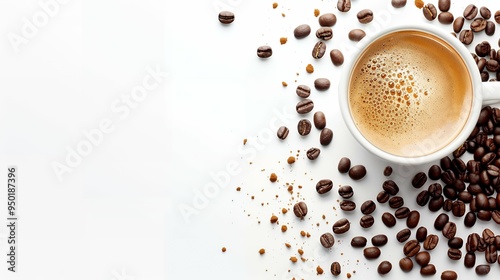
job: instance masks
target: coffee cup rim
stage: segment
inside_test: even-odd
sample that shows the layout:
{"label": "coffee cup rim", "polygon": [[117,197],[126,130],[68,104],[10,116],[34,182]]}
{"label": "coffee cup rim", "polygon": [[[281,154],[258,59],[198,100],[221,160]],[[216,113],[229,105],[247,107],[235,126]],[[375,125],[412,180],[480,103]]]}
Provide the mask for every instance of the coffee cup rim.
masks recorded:
{"label": "coffee cup rim", "polygon": [[[427,163],[440,159],[449,155],[467,139],[474,127],[480,114],[482,102],[481,87],[482,82],[479,71],[474,71],[477,66],[469,50],[454,36],[429,24],[401,24],[386,28],[364,38],[356,45],[355,50],[350,53],[350,57],[346,57],[346,62],[344,65],[344,71],[341,73],[339,85],[339,103],[343,119],[347,127],[356,140],[366,149],[380,158],[390,162],[405,165],[415,165]],[[395,155],[378,148],[366,139],[357,128],[351,115],[348,98],[349,81],[358,56],[373,42],[385,35],[400,31],[418,31],[427,33],[438,37],[446,42],[457,51],[465,64],[471,81],[472,91],[472,103],[468,118],[460,133],[448,144],[444,147],[432,153],[421,156],[409,157]]]}

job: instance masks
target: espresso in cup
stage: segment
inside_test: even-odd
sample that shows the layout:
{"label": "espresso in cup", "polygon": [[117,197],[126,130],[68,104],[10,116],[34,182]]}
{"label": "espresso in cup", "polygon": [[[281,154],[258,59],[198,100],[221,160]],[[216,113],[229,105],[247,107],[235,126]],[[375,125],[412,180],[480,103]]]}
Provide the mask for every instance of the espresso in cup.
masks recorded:
{"label": "espresso in cup", "polygon": [[434,153],[451,143],[463,129],[469,117],[473,101],[473,87],[471,78],[466,64],[458,52],[445,41],[436,36],[426,32],[415,30],[400,30],[385,35],[375,40],[360,54],[355,63],[348,82],[348,100],[350,112],[355,125],[365,139],[384,152],[403,157],[420,157]]}

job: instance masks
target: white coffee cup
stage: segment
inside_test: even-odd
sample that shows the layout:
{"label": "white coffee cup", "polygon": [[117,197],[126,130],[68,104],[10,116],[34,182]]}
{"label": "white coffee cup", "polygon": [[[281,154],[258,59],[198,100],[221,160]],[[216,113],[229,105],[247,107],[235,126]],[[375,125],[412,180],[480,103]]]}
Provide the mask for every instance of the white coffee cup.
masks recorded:
{"label": "white coffee cup", "polygon": [[[352,57],[347,57],[344,64],[339,86],[339,103],[343,118],[348,128],[356,140],[365,148],[372,153],[383,159],[393,163],[404,165],[415,165],[432,162],[449,155],[462,144],[463,144],[470,135],[476,124],[480,113],[483,106],[495,103],[500,102],[500,82],[482,82],[480,74],[476,63],[469,50],[456,38],[449,33],[443,31],[431,25],[423,24],[417,25],[401,25],[390,27],[370,36],[363,38],[356,46],[356,50],[351,53]],[[405,30],[412,30],[431,34],[443,40],[451,46],[462,58],[468,70],[464,75],[469,75],[472,85],[472,106],[470,106],[470,112],[463,112],[469,115],[465,124],[462,129],[455,138],[445,146],[433,152],[419,156],[403,156],[385,151],[368,141],[356,125],[351,112],[349,100],[349,83],[358,58],[373,42],[382,37],[391,33]],[[425,149],[433,144],[432,141],[429,143],[422,143],[422,148]]]}

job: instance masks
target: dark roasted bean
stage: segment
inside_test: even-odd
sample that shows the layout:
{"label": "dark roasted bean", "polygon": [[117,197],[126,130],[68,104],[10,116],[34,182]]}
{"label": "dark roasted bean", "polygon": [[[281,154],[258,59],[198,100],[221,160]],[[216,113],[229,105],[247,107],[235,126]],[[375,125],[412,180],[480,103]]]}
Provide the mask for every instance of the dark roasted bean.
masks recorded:
{"label": "dark roasted bean", "polygon": [[[433,165],[429,168],[428,175],[431,180],[439,180],[442,172],[440,166],[436,165]],[[423,187],[423,184],[422,185]]]}
{"label": "dark roasted bean", "polygon": [[358,21],[363,24],[366,24],[372,21],[373,19],[373,11],[372,11],[369,9],[364,9],[360,11],[357,14]]}
{"label": "dark roasted bean", "polygon": [[407,0],[391,0],[391,3],[394,8],[401,8],[405,6],[407,2]]}
{"label": "dark roasted bean", "polygon": [[463,13],[464,18],[468,20],[471,20],[475,18],[478,12],[478,8],[473,4],[469,4],[465,9]]}
{"label": "dark roasted bean", "polygon": [[489,20],[488,20],[486,24],[486,26],[485,31],[486,35],[491,36],[493,36],[495,32],[496,28],[496,27],[495,23]]}
{"label": "dark roasted bean", "polygon": [[494,244],[487,246],[485,253],[485,258],[486,262],[490,263],[494,263],[497,262],[498,258],[498,254],[497,249]]}
{"label": "dark roasted bean", "polygon": [[341,51],[337,49],[332,49],[330,52],[330,58],[332,62],[335,66],[339,66],[343,64],[344,60],[344,57]]}
{"label": "dark roasted bean", "polygon": [[[451,159],[447,156],[448,157],[443,157],[445,158],[440,159],[440,166],[442,170],[446,170],[451,169]],[[437,180],[436,178],[435,180]]]}
{"label": "dark roasted bean", "polygon": [[321,245],[325,248],[330,248],[334,246],[335,240],[334,236],[330,233],[325,233],[320,236],[320,241]]}
{"label": "dark roasted bean", "polygon": [[392,270],[392,264],[388,261],[383,261],[378,265],[377,270],[377,272],[382,275],[384,275],[388,273]]}
{"label": "dark roasted bean", "polygon": [[323,128],[320,134],[320,144],[324,146],[326,146],[330,144],[333,138],[333,132],[332,130],[328,128]]}
{"label": "dark roasted bean", "polygon": [[397,184],[392,180],[386,180],[383,184],[382,186],[384,190],[385,191],[390,195],[395,195],[399,192],[399,188]]}
{"label": "dark roasted bean", "polygon": [[374,212],[376,208],[376,204],[371,200],[367,200],[362,204],[360,208],[362,213],[366,215],[370,214]]}
{"label": "dark roasted bean", "polygon": [[419,188],[423,186],[427,180],[427,176],[424,172],[420,172],[416,174],[415,175],[412,180],[412,186],[416,188]]}
{"label": "dark roasted bean", "polygon": [[452,202],[452,212],[454,216],[458,217],[462,217],[465,213],[465,204],[463,201],[457,200]]}
{"label": "dark roasted bean", "polygon": [[296,217],[301,218],[303,218],[307,215],[308,211],[307,205],[305,202],[301,201],[301,202],[296,203],[293,208],[293,211]]}
{"label": "dark roasted bean", "polygon": [[411,271],[413,267],[413,261],[408,257],[404,257],[399,261],[399,265],[402,271],[407,272]]}
{"label": "dark roasted bean", "polygon": [[364,255],[366,259],[375,259],[379,257],[381,253],[380,249],[376,247],[368,247],[363,250],[363,255]]}
{"label": "dark roasted bean", "polygon": [[404,204],[404,199],[400,196],[394,196],[389,199],[389,206],[394,209],[397,209],[403,206]]}
{"label": "dark roasted bean", "polygon": [[316,148],[313,147],[308,150],[306,154],[309,160],[314,160],[318,158],[320,154],[320,149]]}
{"label": "dark roasted bean", "polygon": [[331,13],[326,13],[320,16],[319,15],[318,21],[320,25],[325,27],[328,26],[330,27],[335,25],[337,21],[337,18],[335,14]]}
{"label": "dark roasted bean", "polygon": [[455,271],[449,270],[447,270],[442,272],[441,277],[442,280],[456,280],[458,279],[458,275]]}
{"label": "dark roasted bean", "polygon": [[318,182],[316,185],[316,191],[320,194],[324,194],[329,192],[333,187],[333,182],[329,179],[323,179],[319,181]]}
{"label": "dark roasted bean", "polygon": [[403,253],[408,257],[412,257],[416,255],[420,250],[420,245],[418,241],[416,240],[411,240],[406,243],[405,244],[403,248]]}
{"label": "dark roasted bean", "polygon": [[429,234],[424,241],[423,244],[424,249],[428,250],[432,250],[436,247],[439,242],[439,238],[437,235],[433,234]]}
{"label": "dark roasted bean", "polygon": [[338,0],[337,5],[337,9],[341,12],[348,12],[350,10],[351,6],[351,0]]}
{"label": "dark roasted bean", "polygon": [[346,199],[351,198],[354,194],[352,187],[348,185],[344,185],[344,186],[339,187],[338,192],[340,196]]}
{"label": "dark roasted bean", "polygon": [[442,194],[442,188],[441,184],[437,183],[434,183],[430,185],[429,184],[428,191],[431,197],[435,198],[441,196]]}
{"label": "dark roasted bean", "polygon": [[445,238],[450,239],[454,238],[457,230],[456,224],[453,222],[450,222],[446,223],[442,230],[442,233]]}
{"label": "dark roasted bean", "polygon": [[423,267],[429,264],[431,257],[429,253],[430,252],[424,251],[420,251],[422,252],[418,252],[415,256],[415,259],[416,263]]}
{"label": "dark roasted bean", "polygon": [[436,218],[434,224],[434,228],[439,231],[441,231],[444,227],[449,221],[449,216],[445,213],[440,213]]}
{"label": "dark roasted bean", "polygon": [[361,29],[352,29],[348,34],[348,38],[352,41],[359,41],[365,37],[366,35],[366,33]]}
{"label": "dark roasted bean", "polygon": [[351,162],[349,158],[345,157],[343,157],[339,160],[338,167],[338,171],[341,173],[347,173],[349,170],[351,166]]}
{"label": "dark roasted bean", "polygon": [[480,239],[479,235],[476,233],[471,233],[473,234],[469,234],[467,240],[466,244],[466,248],[467,252],[473,252],[477,251],[479,245]]}
{"label": "dark roasted bean", "polygon": [[416,200],[416,201],[419,206],[425,206],[428,202],[430,198],[429,192],[427,190],[423,190],[417,195]]}
{"label": "dark roasted bean", "polygon": [[386,235],[382,234],[378,234],[378,235],[373,236],[371,240],[373,246],[378,246],[376,247],[384,246],[388,241],[388,237]]}
{"label": "dark roasted bean", "polygon": [[221,11],[218,16],[219,21],[224,24],[229,24],[233,22],[235,18],[235,16],[233,12],[227,11]]}
{"label": "dark roasted bean", "polygon": [[474,267],[476,262],[476,258],[475,253],[471,252],[469,252],[465,254],[464,261],[464,266],[468,268],[472,268]]}
{"label": "dark roasted bean", "polygon": [[331,27],[320,27],[316,32],[316,36],[318,39],[327,40],[328,40],[332,39],[333,35],[333,32]]}
{"label": "dark roasted bean", "polygon": [[[312,52],[312,57],[316,59],[319,59],[323,57],[326,51],[326,45],[324,42],[320,41],[314,45]],[[329,88],[329,85],[328,86]]]}
{"label": "dark roasted bean", "polygon": [[480,15],[485,19],[490,19],[491,17],[491,12],[488,8],[483,6],[484,7],[481,7],[479,11],[480,11]]}
{"label": "dark roasted bean", "polygon": [[340,203],[340,208],[344,211],[351,211],[355,210],[356,206],[355,202],[350,200],[342,200]]}
{"label": "dark roasted bean", "polygon": [[424,242],[427,236],[427,228],[426,228],[422,226],[417,229],[416,236],[417,241],[422,242]]}
{"label": "dark roasted bean", "polygon": [[351,167],[348,173],[350,178],[354,180],[359,180],[365,177],[365,176],[367,172],[365,166],[361,165],[356,165],[352,167]]}
{"label": "dark roasted bean", "polygon": [[407,218],[408,217],[410,213],[410,209],[407,207],[401,207],[395,211],[395,217],[399,219]]}
{"label": "dark roasted bean", "polygon": [[304,136],[308,135],[310,133],[312,126],[312,125],[309,120],[305,119],[301,119],[298,123],[297,126],[297,130],[299,134],[299,135]]}
{"label": "dark roasted bean", "polygon": [[394,216],[390,213],[388,212],[384,212],[382,216],[382,221],[388,228],[392,227],[396,224],[396,220]]}
{"label": "dark roasted bean", "polygon": [[314,106],[314,104],[312,100],[308,99],[303,99],[297,103],[296,108],[297,113],[301,114],[305,114],[310,112],[313,110]]}
{"label": "dark roasted bean", "polygon": [[386,203],[389,200],[390,196],[387,192],[383,191],[382,191],[378,193],[377,197],[377,201],[382,204]]}
{"label": "dark roasted bean", "polygon": [[474,38],[474,35],[472,31],[467,29],[465,29],[461,31],[459,35],[459,40],[465,45],[470,45],[472,42]]}
{"label": "dark roasted bean", "polygon": [[449,258],[452,260],[460,260],[462,256],[462,252],[459,249],[449,248],[447,253]]}
{"label": "dark roasted bean", "polygon": [[453,29],[455,33],[459,33],[461,30],[464,24],[464,18],[462,17],[458,17],[454,20],[453,25]]}
{"label": "dark roasted bean", "polygon": [[435,212],[439,211],[442,207],[444,203],[444,197],[442,196],[438,196],[440,197],[431,198],[428,204],[428,209],[433,212]]}
{"label": "dark roasted bean", "polygon": [[448,246],[451,248],[457,249],[461,249],[463,245],[463,239],[459,237],[454,237],[448,241]]}
{"label": "dark roasted bean", "polygon": [[454,20],[454,17],[452,13],[448,12],[443,12],[438,15],[438,21],[443,24],[452,24]]}
{"label": "dark roasted bean", "polygon": [[386,166],[383,172],[384,176],[388,177],[389,176],[392,174],[393,170],[391,166]]}
{"label": "dark roasted bean", "polygon": [[374,220],[373,216],[369,215],[364,215],[360,220],[360,226],[363,228],[369,228],[374,225]]}
{"label": "dark roasted bean", "polygon": [[396,238],[400,243],[402,243],[408,240],[411,235],[411,230],[406,228],[401,230],[397,233]]}
{"label": "dark roasted bean", "polygon": [[257,50],[257,56],[261,58],[268,58],[272,56],[272,48],[269,46],[259,46]]}
{"label": "dark roasted bean", "polygon": [[336,262],[333,262],[331,265],[331,273],[335,276],[337,276],[341,274],[341,268],[340,263]]}
{"label": "dark roasted bean", "polygon": [[311,32],[311,27],[307,24],[302,24],[298,26],[294,29],[294,37],[298,39],[301,39],[307,37]]}
{"label": "dark roasted bean", "polygon": [[352,238],[351,243],[350,243],[352,247],[358,248],[362,248],[366,246],[367,242],[367,239],[365,237],[361,236],[356,236]]}
{"label": "dark roasted bean", "polygon": [[277,137],[282,140],[286,139],[286,137],[287,137],[289,133],[289,129],[285,126],[282,126],[278,129],[277,133]]}
{"label": "dark roasted bean", "polygon": [[467,227],[473,227],[475,225],[476,221],[476,214],[473,212],[468,212],[465,216],[464,221],[464,225]]}
{"label": "dark roasted bean", "polygon": [[434,20],[437,16],[437,10],[435,6],[433,4],[429,3],[430,4],[426,4],[422,9],[423,13],[425,18],[430,21]]}
{"label": "dark roasted bean", "polygon": [[438,2],[438,6],[439,10],[443,12],[447,12],[450,8],[451,4],[451,1],[449,0],[439,0]]}
{"label": "dark roasted bean", "polygon": [[477,18],[473,20],[470,25],[471,30],[475,32],[479,32],[483,31],[486,27],[486,20],[482,18]]}
{"label": "dark roasted bean", "polygon": [[420,220],[420,214],[418,211],[414,210],[410,212],[406,223],[408,228],[415,228],[418,224]]}
{"label": "dark roasted bean", "polygon": [[490,267],[489,265],[483,264],[484,265],[480,265],[476,266],[475,271],[477,275],[487,275],[490,271]]}
{"label": "dark roasted bean", "polygon": [[296,90],[296,93],[299,97],[306,98],[310,96],[311,90],[307,85],[299,85]]}
{"label": "dark roasted bean", "polygon": [[334,233],[337,234],[343,234],[347,232],[350,228],[350,222],[345,218],[343,218],[335,222],[332,228]]}

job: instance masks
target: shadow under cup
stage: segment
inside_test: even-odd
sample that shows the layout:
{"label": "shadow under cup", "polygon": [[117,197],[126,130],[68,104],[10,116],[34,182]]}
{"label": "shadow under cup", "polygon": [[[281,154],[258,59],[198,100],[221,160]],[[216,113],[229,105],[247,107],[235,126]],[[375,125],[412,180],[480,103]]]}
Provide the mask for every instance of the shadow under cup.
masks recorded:
{"label": "shadow under cup", "polygon": [[400,158],[417,158],[435,154],[451,144],[461,134],[470,118],[474,103],[473,81],[467,64],[457,50],[446,41],[435,35],[423,30],[402,29],[387,33],[369,43],[358,56],[351,69],[347,84],[347,100],[350,116],[357,130],[364,140],[360,142],[366,146],[363,141],[369,142],[371,150],[377,149],[384,153]]}

